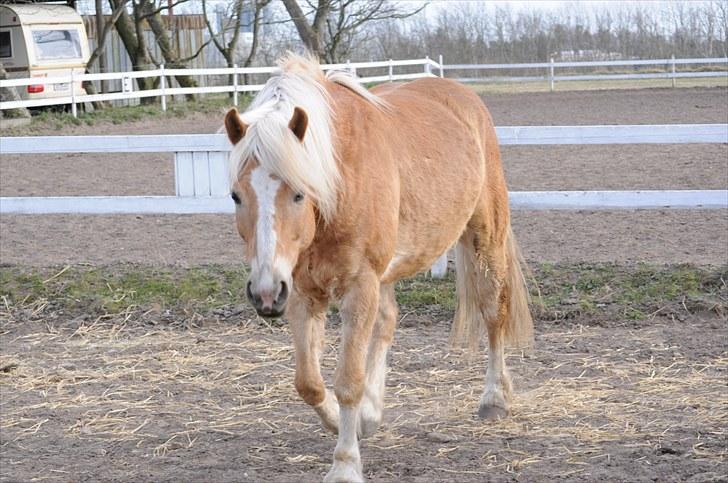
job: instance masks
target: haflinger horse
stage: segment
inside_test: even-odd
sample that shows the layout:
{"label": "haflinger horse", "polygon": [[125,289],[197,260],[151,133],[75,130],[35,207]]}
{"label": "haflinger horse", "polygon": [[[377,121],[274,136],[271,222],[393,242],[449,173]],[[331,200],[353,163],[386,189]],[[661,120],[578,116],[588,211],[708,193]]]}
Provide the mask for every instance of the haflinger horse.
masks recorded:
{"label": "haflinger horse", "polygon": [[[487,331],[489,354],[485,385],[477,414],[491,420],[508,415],[511,383],[504,361],[505,344],[524,345],[532,339],[532,324],[518,248],[511,229],[507,191],[493,122],[483,103],[470,89],[450,80],[428,77],[403,84],[386,84],[367,91],[349,73],[332,71],[325,74],[314,59],[290,54],[280,61],[280,74],[271,78],[243,115],[233,108],[225,117],[225,128],[233,147],[231,153],[232,197],[236,205],[236,223],[250,270],[246,296],[261,317],[285,317],[290,325],[295,353],[295,386],[302,399],[318,413],[324,427],[338,435],[332,466],[323,481],[363,481],[358,439],[374,432],[383,418],[387,350],[392,342],[398,315],[394,283],[425,270],[456,242],[457,309],[451,338],[476,346]],[[338,302],[342,324],[333,392],[327,389],[320,371],[326,313],[331,302]]]}

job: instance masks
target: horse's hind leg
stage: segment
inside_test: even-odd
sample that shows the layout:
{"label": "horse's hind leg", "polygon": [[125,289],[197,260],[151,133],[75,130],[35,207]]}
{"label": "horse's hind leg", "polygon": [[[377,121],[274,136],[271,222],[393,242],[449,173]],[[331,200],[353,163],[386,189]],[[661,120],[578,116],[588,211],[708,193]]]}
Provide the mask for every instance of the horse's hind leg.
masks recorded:
{"label": "horse's hind leg", "polygon": [[384,403],[385,383],[387,366],[387,353],[392,341],[397,321],[398,308],[393,284],[381,286],[378,312],[368,350],[366,369],[365,389],[359,408],[359,422],[358,433],[359,437],[369,436],[378,428],[381,422]]}
{"label": "horse's hind leg", "polygon": [[501,287],[498,294],[491,298],[492,302],[497,304],[497,314],[493,317],[486,320],[489,350],[488,355],[488,365],[485,380],[485,388],[480,400],[478,415],[485,419],[498,419],[506,417],[509,413],[509,402],[511,397],[512,385],[505,363],[504,351],[505,339],[505,325],[508,315],[507,311],[508,303],[508,288],[500,283]]}
{"label": "horse's hind leg", "polygon": [[460,335],[470,339],[472,344],[477,344],[484,325],[488,336],[488,364],[485,381],[485,389],[480,401],[478,413],[480,417],[488,419],[499,419],[508,415],[511,390],[511,382],[505,365],[504,350],[506,323],[508,319],[508,288],[505,283],[507,272],[507,258],[505,248],[493,241],[485,231],[470,227],[465,232],[456,248],[456,258],[459,301],[455,324],[468,333]]}

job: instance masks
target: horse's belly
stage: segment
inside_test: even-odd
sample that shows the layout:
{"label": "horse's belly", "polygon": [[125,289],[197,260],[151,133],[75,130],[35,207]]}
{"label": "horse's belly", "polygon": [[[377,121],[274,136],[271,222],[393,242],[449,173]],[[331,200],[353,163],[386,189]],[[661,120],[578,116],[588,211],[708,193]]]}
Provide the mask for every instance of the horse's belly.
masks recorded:
{"label": "horse's belly", "polygon": [[381,278],[381,283],[386,284],[395,282],[400,279],[409,277],[428,269],[434,262],[449,246],[442,250],[439,254],[433,256],[432,253],[419,253],[406,255],[398,253],[393,257]]}
{"label": "horse's belly", "polygon": [[423,219],[419,223],[401,224],[395,252],[381,278],[382,283],[391,283],[403,278],[409,277],[429,269],[436,260],[452,246],[456,243],[463,231],[472,213],[475,200],[462,205],[460,213],[448,213],[448,217],[434,216],[429,219]]}

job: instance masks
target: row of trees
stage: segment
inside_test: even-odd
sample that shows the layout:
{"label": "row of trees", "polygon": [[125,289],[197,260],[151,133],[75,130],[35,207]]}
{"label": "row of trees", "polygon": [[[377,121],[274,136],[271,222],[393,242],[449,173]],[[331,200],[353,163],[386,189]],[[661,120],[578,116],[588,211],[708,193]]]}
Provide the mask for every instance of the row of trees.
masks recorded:
{"label": "row of trees", "polygon": [[[351,59],[405,58],[444,55],[448,63],[525,62],[547,61],[550,57],[603,58],[644,58],[728,56],[728,4],[724,0],[602,3],[567,2],[559,11],[536,8],[516,10],[509,5],[493,7],[487,2],[404,2],[389,0],[80,0],[94,3],[97,9],[106,1],[112,14],[101,29],[101,46],[112,26],[118,32],[136,70],[147,69],[164,62],[167,66],[183,67],[204,48],[218,49],[228,66],[269,64],[287,50],[301,50],[303,46],[326,62],[339,62]],[[199,51],[184,59],[175,49],[165,17],[173,10],[204,14],[209,40]],[[155,59],[143,33],[146,24],[150,27],[163,58]],[[194,78],[180,75],[177,80],[182,86],[194,86]],[[212,14],[219,14],[222,8],[225,21],[220,25],[210,19]],[[151,80],[140,80],[140,88],[151,88]],[[245,42],[241,42],[241,29],[249,32]],[[99,53],[98,48],[92,57],[92,65]]]}
{"label": "row of trees", "polygon": [[440,10],[434,19],[415,18],[409,23],[382,23],[371,27],[377,32],[373,36],[377,41],[361,47],[367,56],[396,58],[405,55],[443,54],[451,63],[476,63],[543,62],[552,57],[570,56],[596,59],[627,58],[710,57],[728,56],[728,3],[721,0],[696,2],[661,2],[622,4],[616,3],[595,5],[574,3],[556,11],[516,11],[508,6],[486,9],[485,4],[467,3]]}
{"label": "row of trees", "polygon": [[[556,11],[536,8],[516,10],[509,5],[494,7],[487,2],[406,2],[390,0],[78,0],[78,6],[87,11],[106,11],[107,15],[97,17],[98,47],[92,54],[89,67],[99,60],[105,42],[113,28],[119,34],[135,70],[151,69],[163,63],[171,67],[182,68],[205,49],[218,49],[227,65],[269,65],[287,50],[301,51],[304,47],[326,62],[339,62],[352,59],[406,58],[443,55],[448,63],[528,62],[547,61],[550,57],[615,58],[713,57],[728,56],[728,3],[723,0],[643,2],[596,4],[573,2]],[[198,13],[204,16],[209,39],[199,50],[184,57],[175,49],[169,19],[173,10],[177,13]],[[177,83],[187,87],[196,85],[193,76],[176,76]],[[140,90],[153,88],[158,79],[137,79]],[[218,15],[222,9],[224,19],[222,24],[211,19],[213,14]],[[148,27],[153,33],[153,47],[144,32]],[[241,30],[250,33],[241,42]],[[155,58],[154,51],[161,52],[161,58]]]}
{"label": "row of trees", "polygon": [[[492,7],[489,2],[396,2],[388,0],[274,0],[266,4],[266,12],[262,17],[261,39],[252,62],[268,64],[287,50],[300,50],[303,45],[326,62],[339,62],[351,59],[404,58],[443,55],[449,63],[534,62],[567,56],[589,59],[694,57],[728,56],[728,3],[723,0],[588,3],[567,1],[558,11],[539,8],[516,9],[509,5]],[[233,6],[240,0],[226,0]]]}

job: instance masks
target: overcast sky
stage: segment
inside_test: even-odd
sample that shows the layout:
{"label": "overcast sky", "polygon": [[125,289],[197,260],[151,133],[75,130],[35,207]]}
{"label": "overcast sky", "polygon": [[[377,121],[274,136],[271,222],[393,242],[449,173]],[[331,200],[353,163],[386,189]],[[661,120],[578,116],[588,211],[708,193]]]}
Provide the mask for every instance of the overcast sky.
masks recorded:
{"label": "overcast sky", "polygon": [[[431,0],[427,2],[420,0],[393,0],[399,3],[417,5],[427,4],[426,11],[427,16],[431,17],[443,9],[447,9],[449,5],[460,3],[466,3],[479,6],[487,10],[494,10],[499,7],[509,7],[515,11],[537,11],[554,12],[579,10],[584,11],[602,10],[607,9],[617,11],[627,8],[636,7],[661,8],[671,3],[701,4],[710,0],[636,0],[631,1],[609,0],[489,0],[481,1],[439,0]],[[202,0],[190,0],[186,3],[175,7],[175,13],[201,13]],[[82,14],[94,14],[94,0],[78,0],[78,7]],[[208,0],[208,9],[214,10],[214,4],[228,4],[231,0]],[[104,2],[105,9],[109,2]]]}

